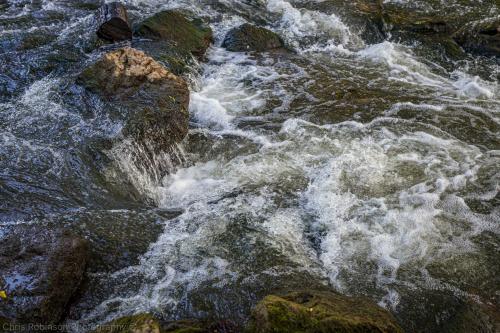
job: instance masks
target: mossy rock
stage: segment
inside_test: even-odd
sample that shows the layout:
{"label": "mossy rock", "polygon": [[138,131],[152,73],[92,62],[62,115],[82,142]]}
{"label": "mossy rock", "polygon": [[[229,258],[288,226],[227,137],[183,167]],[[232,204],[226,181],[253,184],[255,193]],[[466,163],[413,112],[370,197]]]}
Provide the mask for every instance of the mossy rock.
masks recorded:
{"label": "mossy rock", "polygon": [[197,58],[202,59],[207,49],[213,40],[212,30],[208,27],[204,25],[200,19],[189,19],[183,14],[177,11],[167,10],[158,13],[139,24],[135,31],[135,35],[145,38],[156,40],[167,41],[173,44],[176,49],[181,53],[188,52],[192,54]]}
{"label": "mossy rock", "polygon": [[284,46],[281,38],[275,33],[267,29],[246,23],[229,31],[224,40],[222,46],[230,51],[237,52],[254,51],[261,52],[281,48]]}
{"label": "mossy rock", "polygon": [[160,324],[156,318],[149,314],[138,314],[131,316],[123,317],[115,320],[109,323],[99,326],[93,333],[161,333],[161,328]]}
{"label": "mossy rock", "polygon": [[253,310],[251,319],[247,327],[246,333],[288,333],[297,332],[318,333],[359,332],[398,333],[403,332],[391,314],[367,299],[361,298],[352,298],[329,292],[294,292],[283,296],[271,295],[264,298]]}

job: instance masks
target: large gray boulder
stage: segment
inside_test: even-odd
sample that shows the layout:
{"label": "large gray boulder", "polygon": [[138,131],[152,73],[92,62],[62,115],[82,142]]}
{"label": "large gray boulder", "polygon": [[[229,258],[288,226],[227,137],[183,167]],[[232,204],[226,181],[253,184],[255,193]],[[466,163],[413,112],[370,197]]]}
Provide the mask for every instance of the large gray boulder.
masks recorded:
{"label": "large gray boulder", "polygon": [[9,322],[25,324],[31,323],[50,324],[56,324],[61,321],[70,304],[71,299],[77,292],[84,277],[88,256],[88,247],[86,241],[62,230],[48,230],[35,226],[19,226],[4,235],[0,241],[0,289],[6,292],[6,298],[0,301],[0,317]]}
{"label": "large gray boulder", "polygon": [[108,53],[81,73],[77,81],[89,90],[99,95],[105,100],[121,107],[126,114],[126,123],[122,133],[127,137],[131,137],[137,142],[155,151],[168,151],[172,145],[179,142],[188,134],[188,121],[189,91],[188,86],[184,79],[173,74],[162,65],[141,51],[129,47],[125,47]]}

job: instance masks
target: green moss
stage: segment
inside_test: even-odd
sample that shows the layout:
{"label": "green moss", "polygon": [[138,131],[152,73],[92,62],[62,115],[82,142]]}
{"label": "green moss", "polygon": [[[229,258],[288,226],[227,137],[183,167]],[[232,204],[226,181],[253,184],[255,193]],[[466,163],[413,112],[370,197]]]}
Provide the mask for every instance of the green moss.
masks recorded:
{"label": "green moss", "polygon": [[136,35],[146,38],[158,40],[168,41],[174,44],[177,49],[182,52],[188,52],[199,58],[202,58],[206,50],[212,41],[212,32],[210,28],[203,25],[199,19],[190,20],[180,12],[168,10],[158,13],[142,22],[136,29]]}
{"label": "green moss", "polygon": [[166,55],[162,57],[158,60],[165,62],[166,63],[166,67],[172,72],[177,75],[179,75],[185,72],[186,72],[188,65],[187,61],[181,57],[178,57],[170,55]]}
{"label": "green moss", "polygon": [[330,332],[384,332],[398,333],[402,331],[391,314],[367,300],[359,298],[351,298],[328,292],[297,292],[282,296],[270,295],[258,304],[254,310],[247,329],[247,333],[264,333],[269,332],[278,333],[309,332],[307,333],[319,332],[323,333]]}

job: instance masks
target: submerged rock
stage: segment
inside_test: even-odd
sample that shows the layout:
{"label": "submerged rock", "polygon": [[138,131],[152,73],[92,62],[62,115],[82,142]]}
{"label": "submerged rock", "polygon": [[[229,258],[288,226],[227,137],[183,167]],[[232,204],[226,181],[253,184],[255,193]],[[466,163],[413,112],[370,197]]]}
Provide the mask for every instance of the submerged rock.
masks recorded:
{"label": "submerged rock", "polygon": [[462,47],[468,51],[489,56],[500,56],[500,17],[493,19],[485,20],[477,22],[473,22],[465,26],[456,33],[455,33],[454,38]]}
{"label": "submerged rock", "polygon": [[97,34],[99,38],[112,42],[127,40],[132,39],[132,31],[129,23],[126,9],[124,5],[118,2],[113,2],[111,3],[103,4],[97,13],[98,29]]}
{"label": "submerged rock", "polygon": [[53,324],[60,322],[68,308],[71,299],[77,291],[83,279],[88,258],[88,247],[86,241],[82,239],[60,230],[54,231],[47,230],[37,227],[26,227],[22,226],[15,229],[2,239],[0,243],[0,265],[2,269],[0,273],[1,290],[6,291],[6,300],[0,300],[0,318],[5,321],[21,323],[30,323]]}
{"label": "submerged rock", "polygon": [[253,51],[262,52],[284,47],[283,41],[277,34],[267,29],[246,23],[229,31],[224,40],[222,46],[226,48],[227,50],[237,52]]}
{"label": "submerged rock", "polygon": [[123,134],[133,138],[138,142],[156,151],[165,151],[174,144],[181,141],[187,134],[188,128],[188,121],[189,91],[187,83],[181,78],[168,71],[165,67],[141,51],[132,48],[126,47],[105,54],[102,58],[82,72],[77,81],[91,91],[101,96],[105,99],[121,106],[127,111],[126,124],[123,130]]}
{"label": "submerged rock", "polygon": [[184,53],[189,53],[201,60],[213,40],[212,30],[208,27],[199,19],[189,20],[185,15],[177,11],[167,10],[158,13],[142,22],[136,29],[135,34],[141,37],[156,40],[169,42],[178,50],[180,55]]}
{"label": "submerged rock", "polygon": [[370,301],[362,298],[352,298],[329,292],[295,292],[282,296],[271,295],[264,298],[255,308],[247,329],[248,333],[283,332],[306,332],[311,333],[316,332],[321,333],[332,332],[365,332],[390,333],[403,332],[391,314]]}

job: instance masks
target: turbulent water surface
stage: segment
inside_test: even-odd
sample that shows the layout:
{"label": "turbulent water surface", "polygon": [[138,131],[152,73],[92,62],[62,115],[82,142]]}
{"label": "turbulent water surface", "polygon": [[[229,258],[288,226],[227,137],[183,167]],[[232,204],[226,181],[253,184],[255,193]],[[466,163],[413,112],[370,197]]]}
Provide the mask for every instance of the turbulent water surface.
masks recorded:
{"label": "turbulent water surface", "polygon": [[[194,68],[191,75],[190,130],[188,138],[179,146],[176,158],[183,161],[162,178],[133,166],[130,157],[130,143],[106,144],[121,131],[123,120],[102,101],[73,83],[77,74],[109,48],[97,46],[91,19],[96,6],[94,1],[48,0],[44,1],[0,0],[0,219],[3,231],[16,224],[65,224],[94,241],[104,254],[90,271],[90,289],[69,313],[68,323],[99,324],[124,315],[147,311],[169,319],[214,316],[244,320],[257,300],[268,293],[287,288],[328,285],[347,295],[365,295],[392,311],[408,331],[436,331],[464,301],[499,306],[499,265],[500,65],[497,59],[468,55],[459,60],[448,60],[435,45],[416,39],[373,33],[342,1],[242,0],[125,0],[133,22],[167,8],[187,9],[209,21],[217,39],[207,53],[207,61]],[[227,30],[246,21],[261,24],[280,34],[292,51],[256,55],[229,52],[219,46]],[[486,18],[500,14],[496,1],[474,1],[473,8]],[[443,6],[459,11],[473,10],[463,1],[447,0]],[[402,6],[425,6],[425,1],[400,1]],[[159,155],[156,163],[168,163],[169,157]]]}

